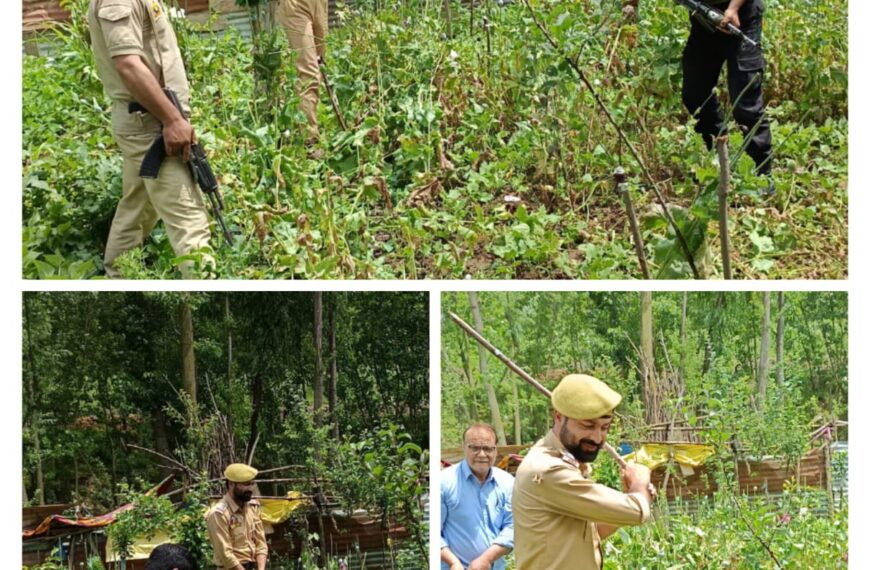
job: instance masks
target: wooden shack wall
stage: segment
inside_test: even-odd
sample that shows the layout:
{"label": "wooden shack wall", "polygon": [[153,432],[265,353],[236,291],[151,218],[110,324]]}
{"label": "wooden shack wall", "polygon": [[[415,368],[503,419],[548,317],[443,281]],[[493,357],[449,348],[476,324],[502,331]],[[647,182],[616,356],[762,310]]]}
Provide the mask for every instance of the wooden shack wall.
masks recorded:
{"label": "wooden shack wall", "polygon": [[[781,493],[787,480],[794,478],[803,486],[814,487],[824,489],[827,476],[823,451],[818,449],[807,453],[799,462],[800,471],[798,476],[798,464],[790,466],[778,459],[767,459],[759,461],[740,461],[738,467],[739,487],[742,493],[750,494]],[[694,474],[687,476],[682,475],[677,466],[677,472],[671,475],[668,482],[667,496],[670,500],[677,497],[688,498],[710,495],[718,489],[710,466],[706,465],[694,469]],[[442,452],[442,459],[452,464],[462,460],[463,456],[462,448],[444,448]],[[662,487],[667,469],[663,466],[653,470],[652,480],[658,489]],[[506,446],[499,448],[498,462],[506,455],[518,453],[529,446]],[[511,460],[506,470],[514,474],[519,464]],[[731,462],[726,468],[733,474],[734,466]]]}
{"label": "wooden shack wall", "polygon": [[[32,32],[44,29],[54,22],[67,22],[70,16],[69,12],[61,8],[59,0],[22,0],[22,30],[25,36]],[[239,7],[234,0],[164,0],[165,4],[184,9],[187,14],[199,14],[210,10],[220,14],[227,14],[244,11],[245,7]],[[332,27],[337,24],[337,8],[340,0],[328,0],[329,22]],[[241,23],[241,17],[233,20]]]}
{"label": "wooden shack wall", "polygon": [[[758,461],[738,461],[738,474],[739,488],[742,493],[751,495],[768,493],[775,494],[782,492],[786,481],[790,479],[798,480],[802,486],[825,489],[826,473],[824,456],[821,450],[813,450],[800,459],[800,472],[797,465],[788,465],[779,459],[766,459]],[[695,473],[684,477],[678,470],[669,477],[667,492],[668,498],[694,498],[711,494],[718,489],[711,466],[706,465],[694,469]],[[660,489],[665,479],[667,469],[664,465],[653,471],[652,482]],[[730,463],[725,466],[733,474],[734,464]]]}

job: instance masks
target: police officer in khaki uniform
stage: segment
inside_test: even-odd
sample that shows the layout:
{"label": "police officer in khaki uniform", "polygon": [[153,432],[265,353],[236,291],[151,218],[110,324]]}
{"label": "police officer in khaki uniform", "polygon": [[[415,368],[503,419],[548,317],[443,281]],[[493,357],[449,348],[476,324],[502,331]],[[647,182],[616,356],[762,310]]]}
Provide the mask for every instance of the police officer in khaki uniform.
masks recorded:
{"label": "police officer in khaki uniform", "polygon": [[307,143],[310,148],[315,144],[319,136],[317,116],[317,105],[319,101],[319,89],[321,78],[319,66],[319,60],[325,56],[325,43],[328,30],[328,9],[327,0],[279,0],[278,18],[287,35],[290,46],[295,53],[295,62],[298,76],[297,88],[300,98],[300,109],[306,117],[308,124]]}
{"label": "police officer in khaki uniform", "polygon": [[[183,161],[189,158],[190,146],[195,140],[194,130],[183,115],[176,109],[162,91],[164,87],[174,90],[189,116],[189,86],[177,42],[163,0],[89,0],[89,24],[97,71],[112,102],[112,126],[114,137],[124,156],[122,197],[118,205],[107,242],[104,262],[107,275],[113,278],[121,277],[114,266],[115,259],[123,252],[141,246],[159,219],[163,220],[173,251],[180,256],[207,246],[210,237],[207,214],[202,196]],[[138,173],[146,152],[162,132],[168,156],[162,165],[158,179],[142,179]],[[150,112],[130,113],[127,106],[135,100]],[[191,262],[185,262],[180,269],[185,277],[191,277]],[[213,263],[211,257],[205,254],[204,263]]]}
{"label": "police officer in khaki uniform", "polygon": [[255,500],[251,500],[258,471],[248,465],[237,463],[228,466],[225,470],[224,475],[227,481],[227,494],[206,513],[206,522],[214,553],[214,565],[221,570],[265,570],[268,552],[263,525],[260,516],[260,504]]}
{"label": "police officer in khaki uniform", "polygon": [[602,568],[603,562],[600,541],[621,526],[641,524],[649,518],[654,491],[650,484],[650,470],[641,465],[629,464],[622,474],[625,494],[590,480],[590,465],[605,442],[612,420],[612,413],[622,397],[602,382],[590,376],[575,374],[564,377],[553,393],[554,427],[543,439],[537,442],[522,462],[516,474],[512,498],[515,538],[514,549],[518,570],[590,570]]}

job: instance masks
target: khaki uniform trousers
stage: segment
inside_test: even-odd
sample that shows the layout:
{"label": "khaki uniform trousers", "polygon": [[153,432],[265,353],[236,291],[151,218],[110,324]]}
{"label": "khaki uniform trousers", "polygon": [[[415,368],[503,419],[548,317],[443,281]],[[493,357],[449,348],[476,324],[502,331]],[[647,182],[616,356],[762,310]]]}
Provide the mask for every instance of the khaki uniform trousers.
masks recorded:
{"label": "khaki uniform trousers", "polygon": [[306,116],[308,123],[309,139],[317,138],[319,134],[317,119],[317,105],[319,101],[320,72],[317,58],[325,56],[325,42],[328,30],[328,11],[327,0],[281,0],[278,15],[279,21],[284,28],[290,45],[296,56],[295,62],[298,76],[297,89],[300,99],[300,109]]}
{"label": "khaki uniform trousers", "polygon": [[[107,242],[104,263],[107,276],[113,278],[121,277],[113,265],[117,257],[127,251],[141,246],[159,219],[163,220],[167,235],[175,254],[179,256],[206,246],[210,237],[208,216],[201,192],[196,188],[188,169],[179,156],[168,157],[164,160],[157,179],[144,179],[139,176],[139,170],[148,150],[162,131],[160,123],[152,116],[142,113],[128,113],[126,102],[116,102],[113,107],[113,133],[124,159],[122,196],[115,213]],[[184,278],[192,278],[192,262],[186,261],[179,266]],[[206,264],[214,260],[209,255]]]}

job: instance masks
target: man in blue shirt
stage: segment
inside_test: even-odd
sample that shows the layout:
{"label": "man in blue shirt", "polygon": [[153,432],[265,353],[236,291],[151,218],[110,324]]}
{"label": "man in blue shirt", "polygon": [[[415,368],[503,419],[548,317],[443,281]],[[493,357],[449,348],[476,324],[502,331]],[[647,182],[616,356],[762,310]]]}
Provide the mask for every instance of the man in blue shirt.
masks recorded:
{"label": "man in blue shirt", "polygon": [[504,570],[506,563],[503,557],[513,549],[513,519],[511,507],[511,496],[514,480],[510,474],[494,466],[497,455],[496,434],[492,427],[486,424],[473,424],[463,434],[465,460],[442,471],[441,486],[441,570]]}

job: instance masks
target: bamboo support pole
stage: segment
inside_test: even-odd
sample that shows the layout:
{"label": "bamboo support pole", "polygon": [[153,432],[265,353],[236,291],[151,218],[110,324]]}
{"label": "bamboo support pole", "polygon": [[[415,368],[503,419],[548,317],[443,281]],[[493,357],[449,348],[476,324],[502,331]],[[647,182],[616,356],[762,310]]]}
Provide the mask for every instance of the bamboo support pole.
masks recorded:
{"label": "bamboo support pole", "polygon": [[728,231],[728,195],[730,183],[730,168],[727,136],[721,136],[716,139],[716,144],[719,162],[720,175],[718,188],[719,218],[720,241],[723,269],[724,278],[728,280],[732,279],[730,256],[730,249]]}

